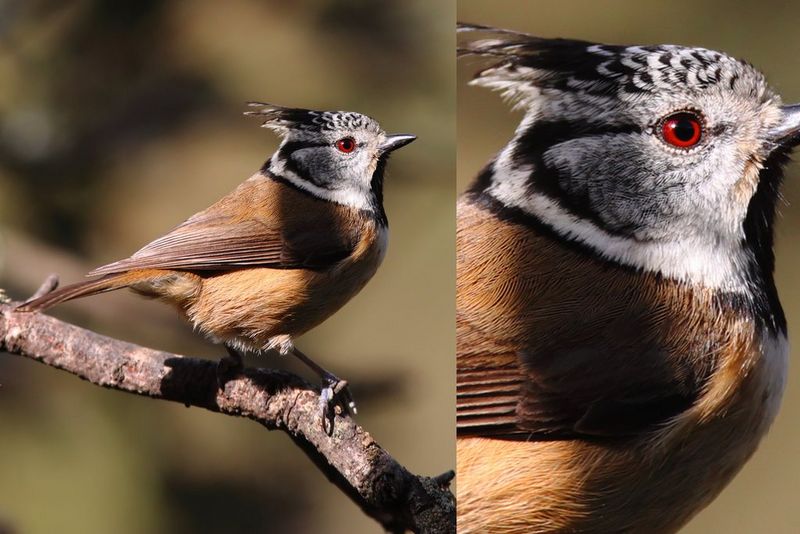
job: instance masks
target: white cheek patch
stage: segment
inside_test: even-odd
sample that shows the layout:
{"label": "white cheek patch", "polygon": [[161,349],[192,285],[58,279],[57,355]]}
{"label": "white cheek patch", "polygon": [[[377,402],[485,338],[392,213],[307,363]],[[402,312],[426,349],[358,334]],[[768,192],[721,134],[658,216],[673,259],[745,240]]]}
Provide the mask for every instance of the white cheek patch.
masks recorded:
{"label": "white cheek patch", "polygon": [[583,219],[562,208],[556,201],[528,187],[528,181],[534,170],[531,166],[515,166],[512,159],[513,143],[502,151],[495,162],[492,180],[487,192],[506,206],[517,208],[539,220],[551,228],[558,234],[587,246],[604,258],[625,265],[664,275],[672,279],[707,288],[733,292],[741,292],[746,290],[748,283],[746,276],[750,256],[737,239],[725,241],[701,234],[679,235],[672,241],[642,241],[610,234],[589,220]]}
{"label": "white cheek patch", "polygon": [[284,160],[278,157],[272,157],[268,170],[272,173],[286,180],[292,184],[318,198],[360,210],[372,210],[369,188],[365,190],[360,184],[342,180],[342,188],[330,189],[320,187],[303,179],[295,173],[287,169]]}

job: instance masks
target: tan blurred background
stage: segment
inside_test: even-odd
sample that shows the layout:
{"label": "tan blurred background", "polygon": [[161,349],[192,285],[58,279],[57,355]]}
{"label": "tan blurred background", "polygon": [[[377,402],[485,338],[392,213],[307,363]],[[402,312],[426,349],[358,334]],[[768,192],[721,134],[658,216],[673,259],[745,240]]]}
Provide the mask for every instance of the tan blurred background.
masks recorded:
{"label": "tan blurred background", "polygon": [[[454,1],[403,0],[227,1],[0,0],[0,286],[16,299],[29,295],[49,272],[58,272],[64,281],[77,281],[89,268],[125,256],[234,188],[260,167],[277,146],[275,135],[241,114],[248,99],[310,108],[355,110],[374,116],[387,131],[417,133],[419,141],[394,154],[387,173],[386,201],[391,230],[389,253],[374,280],[341,312],[298,342],[300,347],[349,382],[360,407],[358,419],[391,454],[415,473],[435,475],[454,467],[454,211],[455,135]],[[121,533],[380,532],[379,527],[328,482],[284,434],[266,431],[252,422],[96,388],[60,372],[15,357],[0,355],[0,533]],[[165,306],[121,292],[61,305],[53,314],[101,332],[151,347],[216,358],[224,351],[205,342]],[[247,360],[249,365],[288,367],[309,375],[290,361],[271,355]]]}
{"label": "tan blurred background", "polygon": [[[800,4],[793,2],[695,1],[647,2],[628,0],[568,1],[458,0],[458,20],[520,30],[544,37],[567,37],[618,44],[649,44],[670,43],[718,49],[746,59],[764,71],[774,88],[780,92],[787,103],[800,102],[800,32]],[[796,534],[800,531],[800,424],[800,372],[796,371],[800,350],[795,350],[783,407],[775,425],[754,457],[724,493],[682,531],[686,534],[715,533],[737,534],[744,533]],[[461,60],[458,67],[458,186],[462,191],[489,158],[509,139],[521,116],[511,112],[498,95],[481,88],[467,87],[466,83],[476,70],[474,62]],[[785,195],[788,205],[783,205],[777,228],[777,282],[789,323],[790,339],[795,347],[800,346],[800,282],[795,278],[800,261],[800,250],[796,245],[800,232],[800,165],[792,164],[788,171]]]}

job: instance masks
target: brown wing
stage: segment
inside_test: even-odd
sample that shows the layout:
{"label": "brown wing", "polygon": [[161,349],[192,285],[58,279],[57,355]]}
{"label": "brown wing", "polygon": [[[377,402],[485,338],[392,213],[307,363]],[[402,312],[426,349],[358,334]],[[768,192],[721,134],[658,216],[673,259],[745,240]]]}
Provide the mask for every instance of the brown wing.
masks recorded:
{"label": "brown wing", "polygon": [[347,222],[352,215],[347,208],[324,202],[262,175],[256,175],[242,184],[234,191],[207,209],[193,216],[166,235],[148,244],[129,258],[95,269],[90,275],[102,275],[144,268],[155,268],[185,270],[222,270],[250,266],[289,268],[321,269],[346,257],[353,251],[357,238],[357,228]]}
{"label": "brown wing", "polygon": [[715,349],[727,341],[708,338],[711,326],[690,320],[692,307],[700,304],[683,287],[603,262],[573,247],[565,247],[544,229],[525,221],[498,218],[489,211],[500,207],[462,202],[459,211],[457,290],[458,366],[458,435],[511,436],[519,439],[625,436],[662,423],[692,405],[713,367]]}

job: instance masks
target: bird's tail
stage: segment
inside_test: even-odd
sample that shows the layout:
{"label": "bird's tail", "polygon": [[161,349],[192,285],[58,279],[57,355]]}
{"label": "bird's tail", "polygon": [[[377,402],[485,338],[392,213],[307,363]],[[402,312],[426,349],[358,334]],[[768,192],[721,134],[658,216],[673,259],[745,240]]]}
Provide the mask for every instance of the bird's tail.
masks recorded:
{"label": "bird's tail", "polygon": [[23,303],[15,309],[16,311],[25,312],[33,312],[42,311],[62,302],[85,296],[93,295],[126,287],[129,283],[127,273],[115,273],[95,279],[77,283],[62,287],[37,298],[33,298]]}

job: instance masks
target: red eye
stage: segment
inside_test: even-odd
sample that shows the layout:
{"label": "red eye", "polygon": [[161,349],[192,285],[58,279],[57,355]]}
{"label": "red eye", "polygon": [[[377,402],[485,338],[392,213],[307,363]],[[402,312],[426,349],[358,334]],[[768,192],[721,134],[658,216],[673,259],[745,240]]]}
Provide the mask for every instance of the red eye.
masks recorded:
{"label": "red eye", "polygon": [[661,127],[661,135],[664,141],[670,145],[680,148],[690,148],[698,144],[701,139],[703,129],[700,119],[696,114],[688,112],[680,112],[668,116],[662,120]]}
{"label": "red eye", "polygon": [[354,151],[357,145],[354,139],[350,137],[346,137],[341,139],[336,142],[336,146],[338,150],[344,153],[350,153]]}

